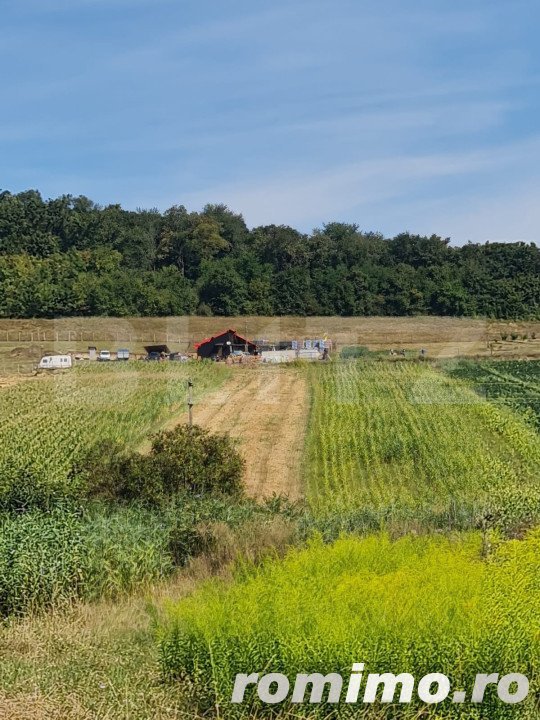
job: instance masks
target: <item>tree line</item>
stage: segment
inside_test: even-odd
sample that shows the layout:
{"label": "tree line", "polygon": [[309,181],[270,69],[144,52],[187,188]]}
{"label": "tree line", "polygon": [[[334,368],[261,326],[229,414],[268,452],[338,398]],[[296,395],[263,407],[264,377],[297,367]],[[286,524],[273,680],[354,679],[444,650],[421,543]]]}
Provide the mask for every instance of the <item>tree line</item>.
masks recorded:
{"label": "tree line", "polygon": [[161,213],[157,209],[129,211],[118,205],[101,206],[84,197],[63,196],[45,201],[37,190],[18,193],[0,192],[0,317],[21,317],[171,315],[380,315],[393,316],[422,314],[503,318],[540,318],[540,248],[534,243],[489,243],[453,247],[447,237],[415,235],[407,232],[388,239],[379,233],[362,231],[357,224],[330,222],[306,234],[286,225],[268,225],[248,229],[243,217],[221,204],[209,204],[200,212],[191,212],[179,204]]}

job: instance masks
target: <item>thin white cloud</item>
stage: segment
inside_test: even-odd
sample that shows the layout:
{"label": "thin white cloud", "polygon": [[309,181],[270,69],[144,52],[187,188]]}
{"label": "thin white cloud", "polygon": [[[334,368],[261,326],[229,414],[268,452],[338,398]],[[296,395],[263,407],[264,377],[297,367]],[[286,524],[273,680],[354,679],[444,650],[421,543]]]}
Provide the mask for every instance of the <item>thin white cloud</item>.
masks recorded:
{"label": "thin white cloud", "polygon": [[90,7],[94,6],[97,7],[127,6],[142,5],[154,6],[158,4],[172,4],[176,0],[8,0],[8,6],[19,11],[38,11],[42,14],[69,11],[73,11],[79,8]]}
{"label": "thin white cloud", "polygon": [[497,191],[488,197],[477,198],[464,206],[462,205],[450,215],[446,206],[430,223],[437,223],[441,233],[444,231],[460,244],[470,240],[474,242],[514,242],[519,241],[540,243],[540,172],[537,177],[530,179],[527,183]]}
{"label": "thin white cloud", "polygon": [[360,206],[364,206],[404,195],[410,188],[410,183],[443,177],[469,174],[483,170],[495,164],[495,159],[484,153],[473,153],[454,156],[443,155],[394,157],[357,163],[328,170],[310,171],[304,174],[293,173],[259,182],[254,179],[249,183],[211,188],[184,197],[189,204],[197,206],[217,199],[243,211],[246,218],[252,225],[270,223],[288,223],[294,225],[304,225],[321,217],[328,218]]}
{"label": "thin white cloud", "polygon": [[[534,138],[527,142],[498,148],[466,153],[399,156],[361,162],[319,171],[292,172],[268,179],[220,186],[182,195],[182,201],[191,207],[199,207],[208,202],[224,202],[232,208],[242,212],[250,225],[285,223],[305,229],[339,217],[361,222],[366,229],[378,229],[391,233],[406,229],[450,235],[457,243],[472,240],[534,238],[535,227],[540,219],[540,211],[532,204],[536,194],[531,191],[524,195],[516,191],[510,199],[497,189],[482,188],[486,178],[503,177],[510,167],[522,164],[524,159],[538,157],[540,139]],[[430,196],[431,185],[440,181],[452,184],[452,193]],[[471,202],[467,193],[461,193],[461,186],[475,187],[476,205]],[[533,179],[536,171],[532,162],[529,172]],[[385,208],[381,218],[381,205]]]}

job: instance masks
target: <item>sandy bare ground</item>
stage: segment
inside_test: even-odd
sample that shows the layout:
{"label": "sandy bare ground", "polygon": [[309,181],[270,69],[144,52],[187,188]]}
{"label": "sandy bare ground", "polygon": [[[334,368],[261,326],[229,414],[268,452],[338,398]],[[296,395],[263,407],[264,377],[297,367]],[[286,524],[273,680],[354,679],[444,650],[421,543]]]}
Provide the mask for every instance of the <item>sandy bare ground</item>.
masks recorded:
{"label": "sandy bare ground", "polygon": [[[294,501],[301,497],[301,467],[307,422],[308,394],[305,374],[297,368],[255,367],[235,368],[233,377],[218,390],[204,397],[200,405],[194,407],[194,423],[215,432],[227,432],[239,441],[239,448],[246,461],[245,483],[247,492],[250,496],[258,498],[268,497],[275,493],[285,495]],[[188,416],[183,415],[165,426],[170,428],[179,422],[186,422]]]}

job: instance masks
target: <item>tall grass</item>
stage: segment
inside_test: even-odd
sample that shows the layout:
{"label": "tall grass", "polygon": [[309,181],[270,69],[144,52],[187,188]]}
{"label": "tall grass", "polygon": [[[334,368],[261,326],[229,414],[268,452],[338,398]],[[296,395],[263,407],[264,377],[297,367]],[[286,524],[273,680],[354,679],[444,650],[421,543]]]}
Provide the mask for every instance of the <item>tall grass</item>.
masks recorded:
{"label": "tall grass", "polygon": [[102,596],[116,596],[142,584],[159,580],[171,572],[173,564],[171,555],[168,551],[168,535],[159,519],[141,510],[130,509],[116,512],[112,514],[94,513],[84,518],[70,510],[57,510],[50,513],[33,511],[19,515],[3,516],[0,521],[0,617],[39,611],[47,607],[63,605],[77,598],[92,599]]}
{"label": "tall grass", "polygon": [[273,500],[261,506],[250,500],[242,501],[214,497],[194,498],[186,495],[173,498],[168,505],[153,510],[134,504],[123,507],[95,504],[84,509],[66,506],[52,511],[33,510],[22,513],[0,514],[0,618],[39,611],[68,604],[76,599],[94,600],[103,597],[116,597],[161,580],[203,552],[212,571],[241,554],[261,554],[273,543],[292,542],[293,532],[291,521],[295,509]]}
{"label": "tall grass", "polygon": [[[538,568],[540,533],[533,533],[525,540],[502,543],[488,562],[481,559],[481,538],[474,534],[452,539],[440,537],[404,538],[392,543],[385,534],[363,538],[343,537],[330,547],[315,538],[307,549],[291,551],[282,562],[269,561],[260,568],[243,566],[232,586],[213,581],[185,600],[169,606],[167,620],[160,629],[161,666],[165,676],[178,679],[198,710],[229,718],[280,715],[292,711],[298,717],[353,717],[418,718],[533,718],[540,659],[540,575]],[[283,673],[293,682],[297,672],[341,672],[346,679],[354,662],[365,662],[367,672],[411,672],[417,680],[429,672],[443,672],[451,678],[453,688],[471,692],[476,672],[522,672],[533,680],[528,702],[517,707],[504,706],[492,692],[482,706],[458,706],[446,703],[435,710],[420,706],[347,706],[288,705],[288,700],[279,706],[262,705],[253,691],[248,691],[243,706],[229,704],[236,673]]]}

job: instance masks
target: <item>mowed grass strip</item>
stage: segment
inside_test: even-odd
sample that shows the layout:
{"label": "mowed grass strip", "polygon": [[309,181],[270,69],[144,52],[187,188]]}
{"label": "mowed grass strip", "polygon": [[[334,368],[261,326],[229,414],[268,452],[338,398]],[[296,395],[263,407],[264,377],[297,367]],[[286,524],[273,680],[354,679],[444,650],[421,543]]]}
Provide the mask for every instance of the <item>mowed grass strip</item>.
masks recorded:
{"label": "mowed grass strip", "polygon": [[482,399],[462,382],[449,378],[427,364],[359,361],[308,368],[312,397],[312,402],[307,441],[305,478],[308,500],[316,514],[358,508],[375,510],[400,508],[442,510],[452,504],[481,504],[499,492],[518,491],[532,495],[538,494],[538,471],[540,467],[540,436],[508,408],[496,406]]}

